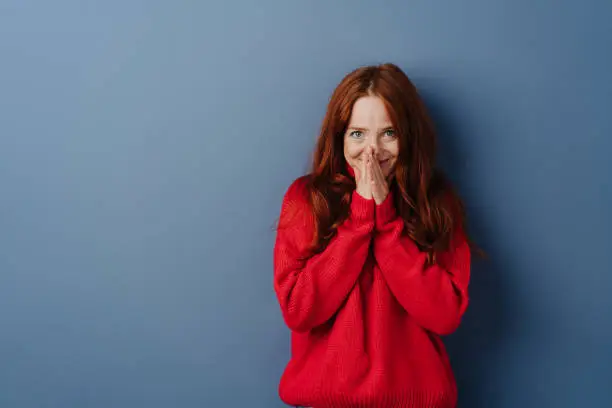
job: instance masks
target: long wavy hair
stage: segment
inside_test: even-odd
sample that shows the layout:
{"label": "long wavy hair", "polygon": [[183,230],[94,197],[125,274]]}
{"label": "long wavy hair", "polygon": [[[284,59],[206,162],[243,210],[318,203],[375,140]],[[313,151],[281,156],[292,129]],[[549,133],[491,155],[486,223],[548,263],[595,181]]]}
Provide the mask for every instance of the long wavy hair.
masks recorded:
{"label": "long wavy hair", "polygon": [[369,95],[382,98],[399,140],[399,152],[394,176],[390,184],[398,214],[405,222],[406,232],[422,251],[427,252],[430,264],[436,261],[436,255],[448,249],[456,232],[460,230],[472,244],[465,231],[465,213],[463,203],[443,173],[435,167],[437,143],[434,127],[416,88],[405,73],[396,65],[388,63],[382,65],[361,67],[346,75],[334,91],[330,99],[314,152],[311,170],[307,178],[307,190],[315,221],[315,231],[311,246],[311,253],[318,253],[324,250],[337,231],[338,226],[348,217],[352,192],[356,187],[356,182],[349,172],[343,149],[344,137],[355,102],[360,98]]}

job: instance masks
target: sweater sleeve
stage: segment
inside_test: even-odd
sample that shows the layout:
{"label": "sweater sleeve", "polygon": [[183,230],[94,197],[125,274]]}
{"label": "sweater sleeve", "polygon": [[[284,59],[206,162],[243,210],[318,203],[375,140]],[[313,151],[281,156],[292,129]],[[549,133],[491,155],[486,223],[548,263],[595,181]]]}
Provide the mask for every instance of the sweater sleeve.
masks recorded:
{"label": "sweater sleeve", "polygon": [[470,277],[470,250],[464,235],[460,229],[455,233],[449,250],[439,256],[437,262],[431,266],[426,264],[427,254],[419,249],[413,240],[404,233],[405,222],[397,213],[390,193],[386,200],[376,207],[376,231],[374,245],[375,258],[390,289],[400,304],[415,321],[424,328],[440,335],[447,335],[456,330],[468,304],[468,285]]}
{"label": "sweater sleeve", "polygon": [[305,332],[324,323],[334,315],[355,285],[368,255],[374,227],[374,201],[365,199],[355,192],[352,195],[349,217],[337,228],[337,233],[321,253],[305,257],[313,237],[315,220],[307,198],[305,184],[302,179],[298,179],[288,189],[283,200],[274,250],[274,288],[287,326],[297,332]]}

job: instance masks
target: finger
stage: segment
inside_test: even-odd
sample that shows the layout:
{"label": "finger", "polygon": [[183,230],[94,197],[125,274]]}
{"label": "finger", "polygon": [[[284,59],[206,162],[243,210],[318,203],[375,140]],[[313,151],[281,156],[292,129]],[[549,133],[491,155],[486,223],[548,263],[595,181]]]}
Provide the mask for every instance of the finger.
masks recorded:
{"label": "finger", "polygon": [[376,162],[375,168],[374,172],[375,170],[376,187],[381,197],[384,196],[388,188],[388,185],[379,164]]}
{"label": "finger", "polygon": [[386,183],[386,179],[383,171],[382,168],[378,162],[377,160],[376,165],[377,172],[381,183]]}
{"label": "finger", "polygon": [[380,183],[385,183],[385,181],[386,181],[381,167],[379,163],[377,161],[376,163],[375,170],[377,174],[378,179]]}
{"label": "finger", "polygon": [[384,180],[381,176],[382,174],[382,170],[377,160],[372,157],[372,171],[374,180],[378,183],[380,183]]}
{"label": "finger", "polygon": [[359,181],[362,177],[363,172],[362,170],[362,166],[355,166],[357,167],[353,167],[353,169],[355,173],[355,177],[356,181]]}
{"label": "finger", "polygon": [[376,196],[380,195],[382,189],[382,185],[381,185],[377,175],[376,174],[376,170],[374,169],[375,165],[373,161],[372,160],[370,167],[370,183],[373,194]]}
{"label": "finger", "polygon": [[367,176],[367,162],[365,157],[357,162],[357,167],[358,167],[360,171],[359,178],[355,181],[359,182],[363,182],[364,178],[365,180]]}
{"label": "finger", "polygon": [[378,180],[376,181],[380,181],[378,176],[381,170],[380,167],[380,165],[377,158],[375,157],[374,152],[372,155],[373,169],[375,177]]}
{"label": "finger", "polygon": [[375,175],[374,170],[374,162],[372,148],[370,147],[368,147],[367,154],[369,166],[370,176],[370,181],[376,180],[374,178]]}

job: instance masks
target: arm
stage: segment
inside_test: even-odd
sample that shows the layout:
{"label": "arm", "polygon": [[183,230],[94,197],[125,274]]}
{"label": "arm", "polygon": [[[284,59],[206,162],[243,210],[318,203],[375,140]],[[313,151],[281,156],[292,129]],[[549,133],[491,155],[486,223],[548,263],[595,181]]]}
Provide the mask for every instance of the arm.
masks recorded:
{"label": "arm", "polygon": [[468,304],[468,286],[470,275],[470,250],[462,231],[458,229],[452,240],[450,249],[439,257],[438,261],[433,265],[426,265],[426,253],[420,251],[414,242],[404,232],[404,220],[396,214],[391,193],[389,193],[385,200],[376,207],[376,230],[374,246],[375,258],[391,291],[404,309],[421,327],[441,335],[450,334],[457,328]]}
{"label": "arm", "polygon": [[355,285],[368,255],[374,224],[374,201],[363,198],[354,190],[348,219],[338,227],[336,236],[331,240],[325,250],[304,260],[299,259],[304,255],[312,239],[314,230],[314,218],[309,205],[303,180],[299,179],[288,189],[283,201],[274,251],[274,286],[286,324],[294,331],[304,332],[324,323],[334,315]]}

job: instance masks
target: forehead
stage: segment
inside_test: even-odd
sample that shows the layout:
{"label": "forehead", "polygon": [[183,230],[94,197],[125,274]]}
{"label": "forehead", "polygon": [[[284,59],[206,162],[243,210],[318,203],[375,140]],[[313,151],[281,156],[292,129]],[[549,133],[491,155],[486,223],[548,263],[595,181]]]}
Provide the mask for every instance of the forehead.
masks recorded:
{"label": "forehead", "polygon": [[386,126],[391,124],[386,108],[382,99],[375,96],[366,96],[358,99],[355,103],[353,107],[349,123],[349,125],[363,126],[368,125]]}

